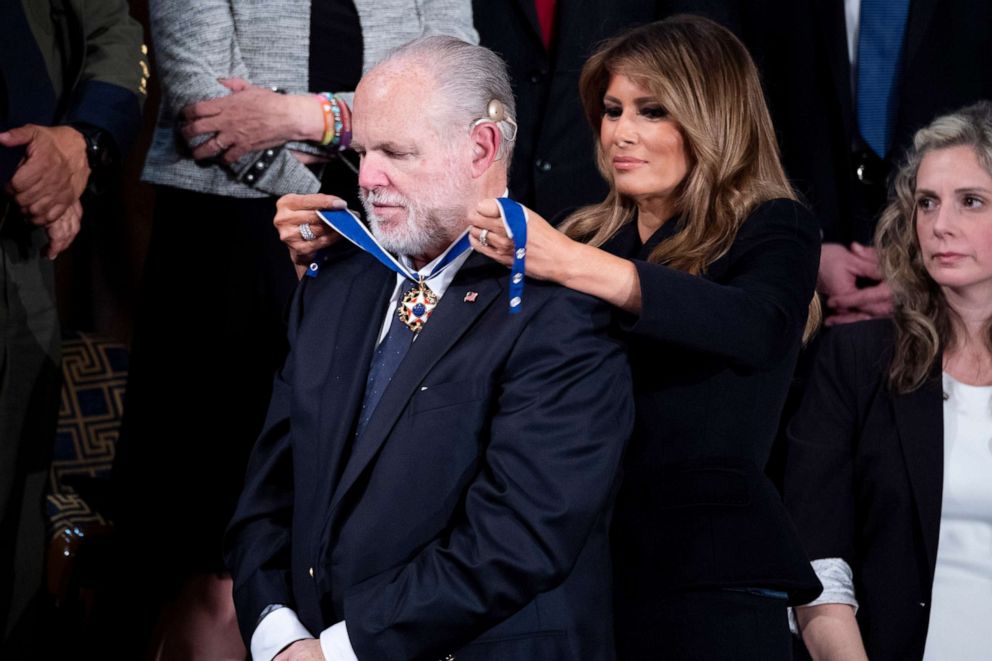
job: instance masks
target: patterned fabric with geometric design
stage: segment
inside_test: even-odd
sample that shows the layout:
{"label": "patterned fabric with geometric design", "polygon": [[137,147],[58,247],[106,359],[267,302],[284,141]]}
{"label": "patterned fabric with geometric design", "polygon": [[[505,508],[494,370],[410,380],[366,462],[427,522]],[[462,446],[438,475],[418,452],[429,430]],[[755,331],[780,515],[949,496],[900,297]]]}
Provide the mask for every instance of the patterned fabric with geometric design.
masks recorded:
{"label": "patterned fabric with geometric design", "polygon": [[121,343],[96,336],[65,332],[62,345],[64,382],[62,386],[60,410],[52,465],[50,470],[47,506],[51,537],[70,537],[83,534],[79,526],[86,524],[107,524],[106,519],[81,497],[79,486],[90,480],[106,484],[109,480],[122,416],[128,357],[126,347]]}

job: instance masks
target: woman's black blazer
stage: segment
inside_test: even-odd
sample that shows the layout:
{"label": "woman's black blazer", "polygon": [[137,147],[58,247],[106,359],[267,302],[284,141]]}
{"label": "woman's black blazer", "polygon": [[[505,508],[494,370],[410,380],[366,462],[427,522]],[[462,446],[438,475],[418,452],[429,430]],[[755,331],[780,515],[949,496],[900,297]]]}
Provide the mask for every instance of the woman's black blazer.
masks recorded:
{"label": "woman's black blazer", "polygon": [[872,660],[922,659],[928,623],[941,511],[943,464],[943,402],[939,363],[923,386],[909,394],[894,394],[886,383],[896,328],[890,320],[874,320],[832,329],[825,335],[802,404],[789,424],[784,493],[786,504],[811,559],[841,557],[852,567],[856,594],[860,607],[857,617],[868,655]]}
{"label": "woman's black blazer", "polygon": [[604,247],[612,253],[635,260],[642,291],[642,314],[622,321],[634,378],[636,424],[624,462],[625,475],[615,510],[613,536],[618,622],[655,604],[659,593],[705,588],[763,588],[787,591],[794,602],[804,603],[821,591],[779,497],[764,471],[794,369],[818,267],[819,237],[817,222],[805,208],[792,200],[778,199],[760,205],[744,222],[729,250],[699,277],[646,261],[653,247],[675,235],[679,225],[673,218],[642,246],[632,221]]}

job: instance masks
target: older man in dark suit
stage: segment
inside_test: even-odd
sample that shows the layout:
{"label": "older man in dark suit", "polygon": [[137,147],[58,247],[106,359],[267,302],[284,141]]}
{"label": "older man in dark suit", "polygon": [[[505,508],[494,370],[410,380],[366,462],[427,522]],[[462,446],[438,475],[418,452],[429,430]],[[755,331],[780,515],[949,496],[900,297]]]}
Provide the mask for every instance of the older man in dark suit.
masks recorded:
{"label": "older man in dark suit", "polygon": [[[255,658],[408,659],[613,659],[607,526],[620,457],[632,424],[629,377],[621,347],[606,336],[609,312],[591,299],[545,283],[528,281],[518,314],[507,313],[507,290],[521,285],[502,267],[464,248],[468,214],[482,201],[506,190],[506,164],[512,148],[514,104],[503,63],[490,51],[443,36],[409,44],[370,72],[358,87],[353,108],[354,146],[362,156],[359,181],[373,236],[398,261],[393,271],[343,240],[333,246],[317,277],[305,278],[294,300],[290,322],[291,354],[276,382],[267,422],[251,459],[246,485],[229,531],[227,553],[241,628]],[[328,205],[328,197],[314,196],[281,200],[281,216],[315,220],[310,208]]]}

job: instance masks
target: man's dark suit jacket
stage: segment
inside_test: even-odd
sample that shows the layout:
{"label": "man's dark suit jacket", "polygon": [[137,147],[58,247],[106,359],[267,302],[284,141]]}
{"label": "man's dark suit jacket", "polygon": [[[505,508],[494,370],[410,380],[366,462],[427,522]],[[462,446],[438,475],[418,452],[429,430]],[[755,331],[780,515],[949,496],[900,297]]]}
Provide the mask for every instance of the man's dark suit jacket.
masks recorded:
{"label": "man's dark suit jacket", "polygon": [[896,89],[897,105],[892,142],[875,189],[867,193],[856,177],[856,165],[851,146],[858,129],[852,90],[843,3],[839,0],[750,0],[746,3],[744,36],[761,69],[786,171],[796,186],[805,195],[820,220],[826,242],[871,242],[880,208],[862,209],[864,195],[884,204],[886,189],[885,172],[900,161],[915,132],[938,116],[984,98],[992,98],[992,57],[988,56],[992,38],[992,2],[967,0],[911,0],[904,45],[901,85]]}
{"label": "man's dark suit jacket", "polygon": [[265,606],[286,603],[314,634],[343,619],[359,659],[437,659],[454,652],[458,659],[613,659],[607,524],[620,459],[633,422],[629,373],[621,346],[606,335],[610,311],[596,300],[553,285],[528,281],[521,314],[507,314],[507,269],[477,254],[469,257],[397,371],[361,438],[352,441],[372,353],[397,278],[368,255],[348,248],[315,279],[305,279],[294,300],[290,323],[291,354],[276,382],[267,422],[252,456],[245,488],[229,530],[227,556],[242,633],[249,639]]}
{"label": "man's dark suit jacket", "polygon": [[909,394],[895,394],[887,387],[887,371],[894,343],[894,325],[887,318],[832,328],[824,339],[801,407],[789,426],[784,499],[810,558],[843,558],[852,568],[859,609],[857,617],[869,659],[890,660],[922,659],[929,618],[941,512],[943,464],[943,401],[939,366],[923,386]]}

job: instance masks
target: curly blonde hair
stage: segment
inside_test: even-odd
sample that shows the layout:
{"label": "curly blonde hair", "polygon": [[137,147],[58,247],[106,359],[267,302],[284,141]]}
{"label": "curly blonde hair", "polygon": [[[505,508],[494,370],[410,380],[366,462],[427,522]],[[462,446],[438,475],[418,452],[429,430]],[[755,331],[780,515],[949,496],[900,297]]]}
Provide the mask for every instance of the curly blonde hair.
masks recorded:
{"label": "curly blonde hair", "polygon": [[[588,121],[597,133],[602,122],[605,92],[613,75],[624,75],[650,91],[680,127],[689,162],[689,171],[677,190],[678,234],[656,246],[648,259],[698,276],[728,251],[748,214],[761,203],[776,198],[797,199],[780,163],[777,142],[756,68],[746,48],[730,31],[704,17],[681,15],[632,29],[605,42],[584,65],[580,80],[580,95]],[[618,191],[605,153],[597,139],[597,161],[600,172],[610,184],[610,191],[603,202],[577,210],[562,226],[564,234],[593,246],[601,246],[633,218],[636,202]],[[813,297],[805,337],[818,325],[820,314],[818,300]]]}
{"label": "curly blonde hair", "polygon": [[[875,244],[879,253],[883,273],[893,292],[893,316],[896,328],[896,342],[888,376],[890,388],[895,392],[904,393],[917,389],[926,380],[942,351],[954,348],[958,339],[955,333],[955,313],[949,306],[938,284],[929,276],[922,258],[916,228],[916,179],[921,161],[931,151],[965,145],[973,149],[980,165],[992,176],[992,102],[982,101],[953,113],[939,117],[915,134],[913,144],[893,181],[889,204],[882,214],[875,234]],[[987,347],[992,351],[992,318],[986,323],[984,336]]]}

